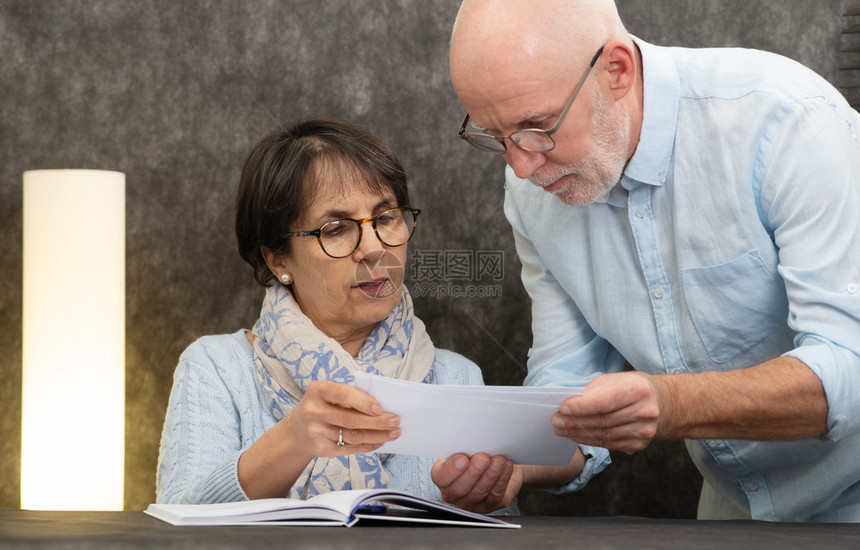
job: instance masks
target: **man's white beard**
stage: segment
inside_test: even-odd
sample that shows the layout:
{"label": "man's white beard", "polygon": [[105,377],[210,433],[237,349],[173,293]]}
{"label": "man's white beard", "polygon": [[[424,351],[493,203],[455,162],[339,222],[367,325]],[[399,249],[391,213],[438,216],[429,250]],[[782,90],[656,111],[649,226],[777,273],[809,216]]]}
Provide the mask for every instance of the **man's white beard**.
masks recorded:
{"label": "man's white beard", "polygon": [[552,193],[560,200],[568,205],[583,205],[595,202],[606,202],[612,189],[620,180],[627,161],[627,149],[630,131],[630,121],[626,116],[612,112],[606,99],[596,86],[590,88],[589,94],[593,112],[591,126],[593,148],[590,155],[578,162],[555,167],[551,172],[532,175],[528,180],[541,187],[545,187],[566,176],[571,176],[560,188]]}

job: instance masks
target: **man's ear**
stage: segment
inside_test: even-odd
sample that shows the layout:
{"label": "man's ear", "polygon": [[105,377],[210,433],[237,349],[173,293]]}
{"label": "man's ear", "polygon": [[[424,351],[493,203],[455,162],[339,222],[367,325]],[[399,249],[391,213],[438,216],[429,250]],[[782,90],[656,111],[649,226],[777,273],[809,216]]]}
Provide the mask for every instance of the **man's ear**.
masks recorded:
{"label": "man's ear", "polygon": [[637,56],[633,46],[619,40],[611,40],[605,45],[603,55],[598,62],[605,68],[609,77],[609,88],[615,100],[618,101],[628,94],[635,84],[637,76]]}
{"label": "man's ear", "polygon": [[277,255],[265,246],[261,246],[260,249],[261,254],[269,269],[279,280],[282,274],[289,271],[288,262],[286,255]]}

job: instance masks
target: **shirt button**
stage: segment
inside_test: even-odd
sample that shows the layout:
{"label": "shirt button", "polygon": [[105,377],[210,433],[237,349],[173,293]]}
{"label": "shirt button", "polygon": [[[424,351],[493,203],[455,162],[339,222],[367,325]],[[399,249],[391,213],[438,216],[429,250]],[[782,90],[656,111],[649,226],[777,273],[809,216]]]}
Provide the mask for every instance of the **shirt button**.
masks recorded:
{"label": "shirt button", "polygon": [[644,218],[645,214],[645,212],[644,210],[640,208],[635,211],[635,215],[636,217],[641,219]]}
{"label": "shirt button", "polygon": [[754,481],[750,481],[752,482],[748,482],[746,486],[749,491],[756,491],[759,487],[758,483]]}
{"label": "shirt button", "polygon": [[662,288],[656,288],[653,292],[653,296],[658,299],[660,299],[664,296],[664,292]]}
{"label": "shirt button", "polygon": [[855,294],[858,290],[858,284],[856,283],[852,283],[848,284],[847,289],[848,293],[853,294]]}

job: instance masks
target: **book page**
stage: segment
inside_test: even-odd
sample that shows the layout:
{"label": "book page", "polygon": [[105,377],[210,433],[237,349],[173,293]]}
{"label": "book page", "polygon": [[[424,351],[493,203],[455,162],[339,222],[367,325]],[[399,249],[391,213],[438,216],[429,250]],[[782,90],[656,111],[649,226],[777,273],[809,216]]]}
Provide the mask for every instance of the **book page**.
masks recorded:
{"label": "book page", "polygon": [[343,512],[306,501],[296,499],[272,498],[237,502],[202,504],[150,504],[145,513],[174,525],[235,525],[251,523],[268,523],[280,521],[312,520],[313,524],[323,521],[339,525],[349,520],[350,512]]}
{"label": "book page", "polygon": [[[311,502],[344,512],[348,510],[355,517],[364,520],[396,521],[414,523],[426,523],[456,525],[474,525],[519,528],[518,524],[511,524],[494,517],[464,510],[448,504],[429,500],[391,489],[382,488],[378,489],[336,491],[317,495],[308,499]],[[362,511],[360,506],[372,503],[381,503],[397,507],[374,511]]]}

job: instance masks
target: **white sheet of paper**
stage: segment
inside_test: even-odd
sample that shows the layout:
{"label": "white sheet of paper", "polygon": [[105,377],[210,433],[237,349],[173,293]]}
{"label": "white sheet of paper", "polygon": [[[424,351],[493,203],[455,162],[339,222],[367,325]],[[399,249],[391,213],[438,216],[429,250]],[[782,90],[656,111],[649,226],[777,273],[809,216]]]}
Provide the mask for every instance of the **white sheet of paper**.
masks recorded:
{"label": "white sheet of paper", "polygon": [[362,373],[355,373],[355,386],[373,396],[386,411],[397,414],[400,418],[402,435],[396,440],[385,444],[375,452],[446,458],[456,453],[471,455],[481,451],[491,455],[503,455],[518,464],[567,466],[576,449],[576,444],[568,439],[556,436],[552,429],[551,418],[565,399],[582,394],[583,388],[494,386],[460,386],[425,384],[403,381]]}

